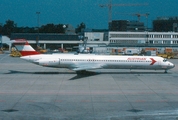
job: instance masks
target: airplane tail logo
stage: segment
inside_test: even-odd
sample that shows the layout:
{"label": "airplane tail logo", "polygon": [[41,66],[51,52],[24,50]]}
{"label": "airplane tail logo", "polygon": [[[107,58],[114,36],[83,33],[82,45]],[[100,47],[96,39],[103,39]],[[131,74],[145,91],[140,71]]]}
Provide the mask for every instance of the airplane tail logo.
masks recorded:
{"label": "airplane tail logo", "polygon": [[33,49],[31,45],[29,45],[29,43],[24,39],[15,39],[17,40],[13,40],[13,43],[18,51],[20,52],[22,56],[33,55],[40,54],[40,53]]}

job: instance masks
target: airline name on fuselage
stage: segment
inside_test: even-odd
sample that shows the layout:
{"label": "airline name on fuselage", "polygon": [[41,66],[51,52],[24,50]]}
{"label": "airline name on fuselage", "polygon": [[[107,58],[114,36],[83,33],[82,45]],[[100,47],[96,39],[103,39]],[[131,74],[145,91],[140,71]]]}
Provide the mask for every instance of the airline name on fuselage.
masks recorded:
{"label": "airline name on fuselage", "polygon": [[126,60],[135,61],[146,61],[146,58],[129,58]]}

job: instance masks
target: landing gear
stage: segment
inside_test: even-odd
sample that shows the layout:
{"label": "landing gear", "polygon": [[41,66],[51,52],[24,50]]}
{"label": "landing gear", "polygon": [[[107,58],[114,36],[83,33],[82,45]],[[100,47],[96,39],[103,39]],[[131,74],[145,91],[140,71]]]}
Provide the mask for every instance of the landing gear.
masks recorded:
{"label": "landing gear", "polygon": [[164,73],[168,73],[166,69]]}
{"label": "landing gear", "polygon": [[88,72],[86,70],[82,70],[80,71],[76,71],[77,74],[86,74]]}
{"label": "landing gear", "polygon": [[77,75],[94,75],[98,73],[95,72],[83,70],[79,71],[76,71]]}

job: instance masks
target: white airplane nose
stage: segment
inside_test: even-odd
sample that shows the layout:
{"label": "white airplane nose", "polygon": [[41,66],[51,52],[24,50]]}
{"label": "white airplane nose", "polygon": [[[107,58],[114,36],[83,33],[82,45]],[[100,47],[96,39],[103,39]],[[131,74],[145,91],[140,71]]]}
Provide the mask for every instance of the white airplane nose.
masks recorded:
{"label": "white airplane nose", "polygon": [[170,67],[173,68],[176,66],[172,63],[170,63]]}
{"label": "white airplane nose", "polygon": [[176,66],[173,64],[172,64],[174,69],[174,67]]}
{"label": "white airplane nose", "polygon": [[167,65],[169,66],[166,66],[170,69],[174,68],[176,66],[172,63],[170,62],[169,61]]}

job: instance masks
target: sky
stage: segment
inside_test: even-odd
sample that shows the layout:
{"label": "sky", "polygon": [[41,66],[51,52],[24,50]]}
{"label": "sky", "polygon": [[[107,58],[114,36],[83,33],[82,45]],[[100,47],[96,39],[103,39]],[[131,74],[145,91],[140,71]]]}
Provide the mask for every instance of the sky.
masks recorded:
{"label": "sky", "polygon": [[[102,8],[98,6],[101,4],[108,4],[110,0],[0,0],[0,24],[4,24],[8,20],[12,20],[16,23],[18,27],[34,27],[38,26],[38,16],[35,12],[40,12],[39,19],[40,26],[51,23],[56,24],[70,24],[76,28],[80,23],[84,22],[87,28],[94,29],[108,29],[108,8],[104,7]],[[178,0],[123,0],[112,0],[112,4],[142,4],[147,3],[150,5],[146,6],[112,6],[112,20],[137,20],[137,17],[131,14],[139,13],[142,14],[149,13],[148,19],[148,23],[149,27],[152,27],[152,21],[156,19],[157,17],[162,16],[178,16]],[[139,21],[146,23],[146,19],[143,15]]]}

